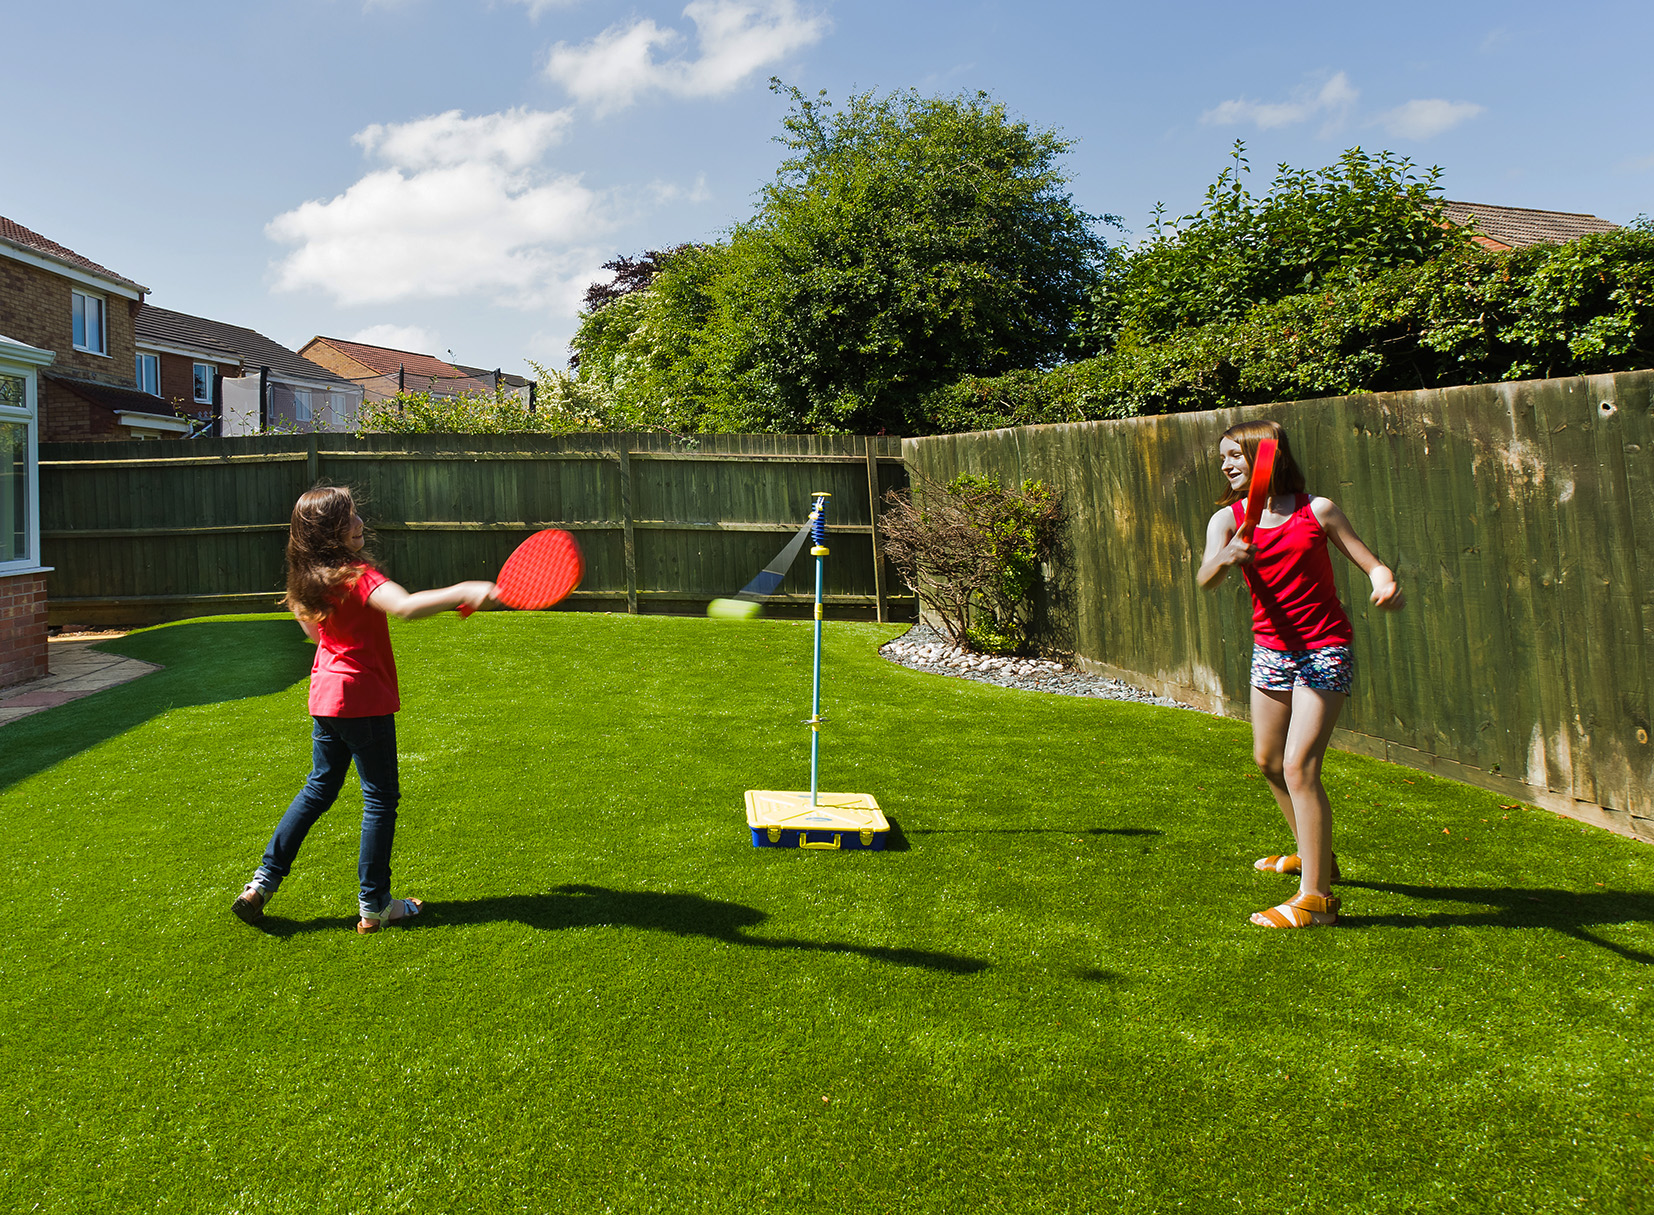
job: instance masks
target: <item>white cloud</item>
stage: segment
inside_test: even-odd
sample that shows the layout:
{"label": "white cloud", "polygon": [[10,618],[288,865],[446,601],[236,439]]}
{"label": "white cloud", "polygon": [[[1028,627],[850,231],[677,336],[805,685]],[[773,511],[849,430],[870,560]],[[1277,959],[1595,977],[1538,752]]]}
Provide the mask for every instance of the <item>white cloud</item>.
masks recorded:
{"label": "white cloud", "polygon": [[460,165],[477,161],[495,161],[516,170],[537,162],[550,147],[560,142],[573,117],[569,110],[549,112],[518,109],[466,119],[459,109],[401,124],[373,124],[352,137],[366,152],[401,168],[417,170]]}
{"label": "white cloud", "polygon": [[697,58],[676,57],[657,62],[655,50],[671,51],[686,41],[684,34],[643,18],[627,26],[614,26],[580,47],[558,42],[550,52],[544,72],[577,99],[603,112],[621,109],[651,91],[681,97],[706,97],[727,93],[760,68],[820,39],[829,27],[825,18],[806,14],[794,0],[693,0],[682,12],[696,25]]}
{"label": "white cloud", "polygon": [[437,337],[421,326],[403,326],[387,323],[381,323],[364,328],[350,335],[348,340],[408,352],[429,354],[440,348]]}
{"label": "white cloud", "polygon": [[319,289],[344,305],[484,294],[504,303],[530,307],[561,295],[565,278],[591,259],[587,243],[611,225],[608,201],[582,183],[578,175],[552,173],[539,160],[567,126],[567,114],[517,110],[468,119],[455,111],[402,124],[375,124],[354,136],[360,147],[389,164],[370,172],[333,199],[308,201],[272,220],[265,230],[273,240],[295,246],[277,265],[276,287],[284,290]]}
{"label": "white cloud", "polygon": [[1484,112],[1484,106],[1468,102],[1452,102],[1442,99],[1415,99],[1379,115],[1377,121],[1393,137],[1426,139],[1444,132]]}
{"label": "white cloud", "polygon": [[538,19],[543,13],[553,9],[571,7],[580,0],[505,0],[505,2],[519,4],[528,9],[531,19]]}
{"label": "white cloud", "polygon": [[1200,122],[1210,125],[1229,125],[1252,124],[1264,130],[1321,119],[1324,131],[1331,130],[1345,118],[1360,95],[1341,70],[1319,86],[1305,85],[1294,90],[1290,100],[1279,102],[1262,102],[1244,98],[1227,100],[1200,115]]}

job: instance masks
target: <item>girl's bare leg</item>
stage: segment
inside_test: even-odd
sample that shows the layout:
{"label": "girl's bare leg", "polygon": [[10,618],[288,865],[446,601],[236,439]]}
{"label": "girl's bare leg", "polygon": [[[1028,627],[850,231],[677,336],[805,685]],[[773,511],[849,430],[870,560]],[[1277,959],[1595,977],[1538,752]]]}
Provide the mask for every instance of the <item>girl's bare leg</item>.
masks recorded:
{"label": "girl's bare leg", "polygon": [[1294,802],[1285,777],[1285,759],[1293,714],[1292,694],[1253,687],[1251,691],[1251,713],[1254,741],[1254,760],[1267,782],[1295,841],[1299,838]]}
{"label": "girl's bare leg", "polygon": [[[1288,724],[1282,759],[1282,775],[1291,802],[1302,868],[1300,893],[1328,896],[1332,874],[1331,843],[1331,806],[1321,778],[1325,754],[1346,697],[1343,693],[1317,691],[1299,683],[1291,692]],[[1262,693],[1265,697],[1285,694]]]}

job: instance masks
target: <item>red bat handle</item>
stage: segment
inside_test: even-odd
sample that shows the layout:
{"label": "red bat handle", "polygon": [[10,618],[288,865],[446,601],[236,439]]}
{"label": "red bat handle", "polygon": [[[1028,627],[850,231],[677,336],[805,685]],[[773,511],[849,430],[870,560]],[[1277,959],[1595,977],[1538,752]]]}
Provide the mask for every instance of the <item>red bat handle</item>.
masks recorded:
{"label": "red bat handle", "polygon": [[462,619],[467,618],[476,610],[468,605],[460,605],[457,610]]}

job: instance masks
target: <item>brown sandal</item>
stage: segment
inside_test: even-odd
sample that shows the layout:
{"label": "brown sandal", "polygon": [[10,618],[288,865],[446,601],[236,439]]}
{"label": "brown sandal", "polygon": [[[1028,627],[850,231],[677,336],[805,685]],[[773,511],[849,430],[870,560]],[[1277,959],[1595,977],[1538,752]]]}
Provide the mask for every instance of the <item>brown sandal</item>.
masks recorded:
{"label": "brown sandal", "polygon": [[[1336,896],[1324,896],[1301,893],[1287,902],[1254,914],[1250,918],[1251,923],[1266,928],[1302,928],[1337,925],[1341,900]],[[1331,918],[1316,919],[1317,914]]]}
{"label": "brown sandal", "polygon": [[[1271,872],[1287,875],[1300,875],[1302,871],[1301,859],[1296,853],[1286,855],[1272,855],[1261,858],[1254,862],[1254,868],[1259,871]],[[1341,881],[1341,872],[1335,852],[1332,856],[1332,869],[1331,882]]]}

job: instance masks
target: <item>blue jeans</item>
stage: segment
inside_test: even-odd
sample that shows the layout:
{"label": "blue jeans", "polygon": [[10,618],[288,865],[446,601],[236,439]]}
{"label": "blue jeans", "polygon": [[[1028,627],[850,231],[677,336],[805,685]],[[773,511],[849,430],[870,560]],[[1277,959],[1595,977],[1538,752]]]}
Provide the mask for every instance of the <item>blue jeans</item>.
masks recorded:
{"label": "blue jeans", "polygon": [[400,792],[394,715],[355,718],[313,717],[313,767],[308,779],[279,822],[253,881],[271,896],[288,873],[310,828],[335,802],[353,760],[362,786],[364,804],[359,861],[359,905],[362,915],[377,915],[390,900],[390,861]]}

